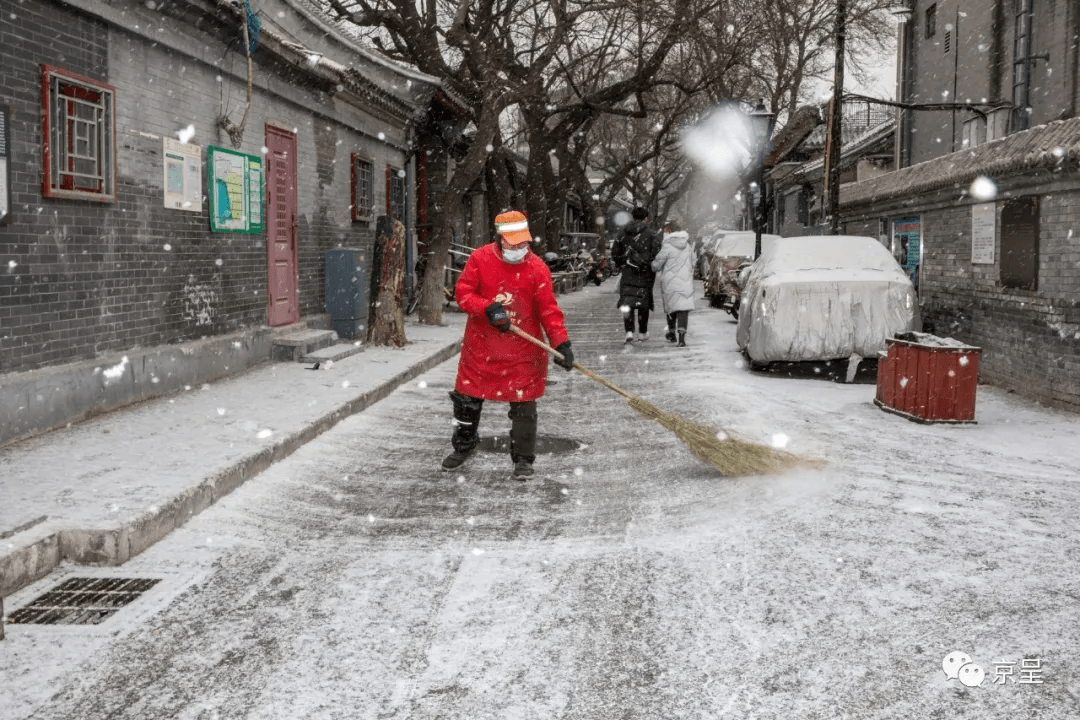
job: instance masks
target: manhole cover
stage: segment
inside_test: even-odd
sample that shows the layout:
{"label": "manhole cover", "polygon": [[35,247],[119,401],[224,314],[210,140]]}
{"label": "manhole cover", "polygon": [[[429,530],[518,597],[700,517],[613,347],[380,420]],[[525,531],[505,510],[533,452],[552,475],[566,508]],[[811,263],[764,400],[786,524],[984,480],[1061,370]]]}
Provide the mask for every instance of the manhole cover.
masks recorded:
{"label": "manhole cover", "polygon": [[[574,439],[539,435],[536,442],[536,454],[562,454],[574,452],[582,447],[582,443]],[[485,437],[480,440],[478,447],[481,451],[496,453],[509,453],[509,437],[504,435],[499,437]]]}
{"label": "manhole cover", "polygon": [[8,616],[7,622],[13,624],[32,624],[77,625],[98,624],[139,597],[143,593],[158,583],[159,579],[117,578],[72,578]]}

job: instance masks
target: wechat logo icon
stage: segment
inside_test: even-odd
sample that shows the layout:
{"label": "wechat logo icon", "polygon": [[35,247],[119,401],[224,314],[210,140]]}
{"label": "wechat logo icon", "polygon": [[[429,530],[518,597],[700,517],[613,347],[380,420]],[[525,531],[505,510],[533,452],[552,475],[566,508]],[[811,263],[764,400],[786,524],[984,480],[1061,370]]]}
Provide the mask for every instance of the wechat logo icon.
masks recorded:
{"label": "wechat logo icon", "polygon": [[946,656],[942,662],[942,669],[948,679],[958,679],[961,684],[967,687],[979,687],[985,678],[985,673],[981,666],[972,663],[970,656],[962,652],[954,651]]}

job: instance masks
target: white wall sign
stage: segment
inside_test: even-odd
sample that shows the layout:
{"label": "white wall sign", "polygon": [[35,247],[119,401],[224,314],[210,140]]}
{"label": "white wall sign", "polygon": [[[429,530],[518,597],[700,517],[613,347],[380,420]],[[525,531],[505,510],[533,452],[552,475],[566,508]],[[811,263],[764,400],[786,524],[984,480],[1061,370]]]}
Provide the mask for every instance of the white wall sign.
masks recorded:
{"label": "white wall sign", "polygon": [[10,152],[8,139],[9,135],[8,120],[11,114],[9,106],[3,104],[0,108],[0,224],[6,224],[10,222],[11,204],[9,174],[9,158]]}
{"label": "white wall sign", "polygon": [[993,264],[995,260],[996,228],[996,203],[991,202],[972,205],[971,226],[972,247],[971,252],[971,263],[976,264]]}
{"label": "white wall sign", "polygon": [[199,212],[203,210],[201,186],[202,175],[201,148],[196,145],[185,143],[166,137],[163,141],[163,166],[164,207]]}

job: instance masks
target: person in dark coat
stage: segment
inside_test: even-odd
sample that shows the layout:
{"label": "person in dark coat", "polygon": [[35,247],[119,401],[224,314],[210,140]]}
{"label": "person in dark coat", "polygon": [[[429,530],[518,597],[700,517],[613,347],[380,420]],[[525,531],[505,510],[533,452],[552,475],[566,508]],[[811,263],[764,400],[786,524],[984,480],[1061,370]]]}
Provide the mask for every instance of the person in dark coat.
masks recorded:
{"label": "person in dark coat", "polygon": [[[630,343],[636,340],[647,340],[649,313],[654,308],[653,291],[656,275],[651,266],[661,247],[660,237],[647,225],[648,213],[645,207],[635,207],[632,213],[633,220],[625,226],[622,234],[614,243],[612,249],[612,259],[621,270],[618,306],[623,314],[626,335],[625,342]],[[635,335],[635,315],[637,320],[637,335]]]}
{"label": "person in dark coat", "polygon": [[478,426],[485,401],[509,403],[511,459],[514,463],[513,478],[524,481],[533,476],[537,429],[536,400],[545,393],[549,354],[510,331],[511,324],[539,339],[542,331],[563,359],[554,361],[568,371],[573,367],[574,357],[562,313],[555,297],[549,268],[529,247],[532,240],[526,216],[516,210],[499,214],[495,220],[499,239],[472,252],[456,286],[455,298],[459,306],[468,314],[454,391],[450,393],[454,411],[453,452],[444,459],[441,466],[448,471],[460,467],[474,452],[479,441]]}

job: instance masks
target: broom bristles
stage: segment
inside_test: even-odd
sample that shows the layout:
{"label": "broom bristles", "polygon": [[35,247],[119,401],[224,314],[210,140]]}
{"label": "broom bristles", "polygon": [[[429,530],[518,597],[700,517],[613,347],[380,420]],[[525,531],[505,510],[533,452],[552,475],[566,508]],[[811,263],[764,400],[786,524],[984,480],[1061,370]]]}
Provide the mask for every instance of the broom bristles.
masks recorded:
{"label": "broom bristles", "polygon": [[[734,438],[725,432],[725,439],[720,439],[715,429],[694,423],[662,410],[641,398],[625,390],[575,361],[572,366],[583,374],[617,393],[626,399],[627,404],[645,416],[655,420],[676,434],[689,448],[696,457],[714,466],[725,476],[763,474],[802,465],[821,466],[820,462],[803,459],[778,449]],[[558,351],[522,330],[511,323],[510,331],[561,360],[563,356]]]}
{"label": "broom bristles", "polygon": [[770,473],[803,465],[817,465],[818,463],[806,460],[786,451],[734,438],[725,432],[726,437],[722,440],[715,429],[692,422],[660,409],[639,397],[633,396],[626,399],[627,404],[644,416],[655,420],[678,436],[699,459],[712,465],[726,476],[738,476]]}

